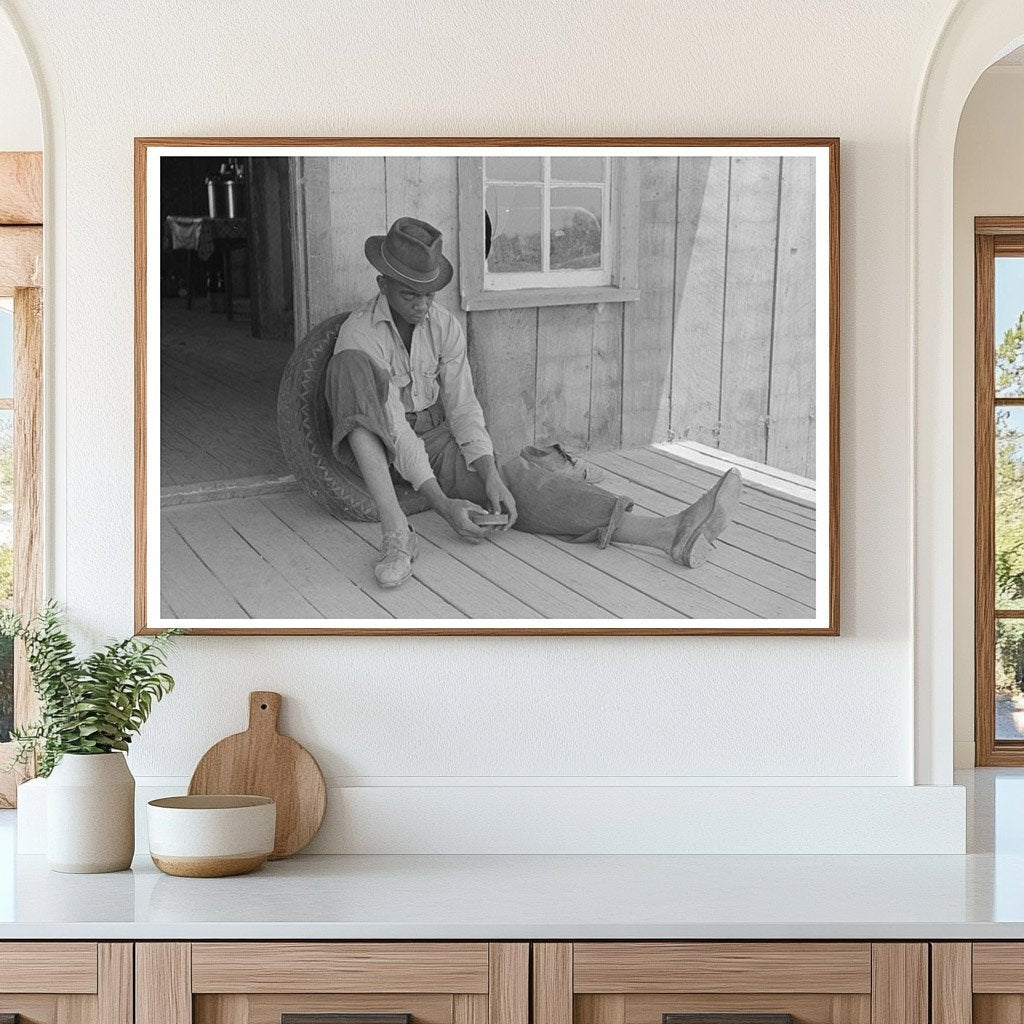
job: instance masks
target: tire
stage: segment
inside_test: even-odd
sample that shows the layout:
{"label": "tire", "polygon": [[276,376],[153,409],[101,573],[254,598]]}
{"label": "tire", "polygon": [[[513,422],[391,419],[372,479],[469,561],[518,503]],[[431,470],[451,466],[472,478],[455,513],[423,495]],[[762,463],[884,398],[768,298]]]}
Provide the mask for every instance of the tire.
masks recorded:
{"label": "tire", "polygon": [[[278,424],[280,441],[285,460],[298,481],[319,506],[336,517],[358,521],[379,521],[379,513],[361,478],[336,459],[331,448],[331,421],[324,388],[326,369],[332,355],[339,329],[349,313],[342,313],[323,321],[311,330],[296,348],[285,369],[278,392]],[[403,511],[408,515],[425,510],[429,504],[406,483],[396,482],[396,491]]]}

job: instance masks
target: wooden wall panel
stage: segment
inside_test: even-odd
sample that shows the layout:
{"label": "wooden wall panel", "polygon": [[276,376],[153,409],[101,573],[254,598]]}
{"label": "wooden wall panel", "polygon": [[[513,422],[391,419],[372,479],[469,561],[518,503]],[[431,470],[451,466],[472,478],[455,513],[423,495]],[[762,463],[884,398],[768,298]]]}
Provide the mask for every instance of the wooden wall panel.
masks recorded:
{"label": "wooden wall panel", "polygon": [[764,461],[766,453],[769,375],[771,355],[781,158],[732,157],[725,291],[721,391],[721,426],[717,445],[725,451],[758,461]]}
{"label": "wooden wall panel", "polygon": [[677,231],[675,266],[675,311],[671,395],[671,429],[679,436],[713,446],[718,444],[726,249],[726,228],[729,210],[730,158],[726,157],[681,159],[679,165]]}
{"label": "wooden wall panel", "polygon": [[381,157],[355,157],[342,160],[330,160],[328,179],[330,205],[331,243],[330,277],[325,282],[326,292],[318,306],[319,312],[316,322],[336,313],[356,308],[377,292],[376,271],[365,258],[364,248],[366,238],[373,234],[383,234],[387,229],[385,197],[385,160]]}
{"label": "wooden wall panel", "polygon": [[779,213],[778,246],[767,441],[767,463],[814,479],[815,392],[815,163],[812,157],[785,157],[782,161]]}
{"label": "wooden wall panel", "polygon": [[537,332],[538,310],[529,308],[472,312],[468,319],[468,352],[476,392],[484,412],[486,424],[498,456],[513,456],[523,447],[534,442],[537,389]]}
{"label": "wooden wall panel", "polygon": [[559,442],[573,449],[585,449],[589,441],[589,419],[595,316],[595,306],[578,305],[543,307],[538,310],[536,401],[536,440],[541,444]]}
{"label": "wooden wall panel", "polygon": [[250,263],[253,336],[264,339],[290,340],[294,333],[292,246],[289,204],[291,159],[254,157],[249,160],[250,175],[249,198],[249,227],[252,256]]}
{"label": "wooden wall panel", "polygon": [[593,306],[593,322],[589,414],[589,430],[586,448],[595,451],[604,451],[619,447],[621,439],[622,392],[623,382],[623,350],[622,346],[623,308],[621,303],[604,303]]}
{"label": "wooden wall panel", "polygon": [[679,159],[666,157],[642,157],[640,161],[640,202],[638,211],[623,211],[623,216],[639,216],[638,286],[642,295],[638,301],[625,304],[623,334],[622,445],[627,448],[665,440],[668,435],[671,380],[675,283],[676,229]]}
{"label": "wooden wall panel", "polygon": [[385,161],[386,183],[386,226],[401,216],[414,217],[432,224],[443,233],[443,253],[453,266],[454,272],[451,284],[437,294],[436,301],[455,314],[465,329],[467,316],[461,307],[459,291],[459,206],[457,157],[387,157]]}

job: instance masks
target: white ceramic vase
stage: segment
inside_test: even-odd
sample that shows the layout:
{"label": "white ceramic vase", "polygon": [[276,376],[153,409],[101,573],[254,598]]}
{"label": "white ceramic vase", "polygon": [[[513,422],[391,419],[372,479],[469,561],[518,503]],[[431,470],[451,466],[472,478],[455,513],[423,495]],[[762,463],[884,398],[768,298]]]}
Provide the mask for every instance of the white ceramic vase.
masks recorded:
{"label": "white ceramic vase", "polygon": [[121,752],[88,755],[65,754],[47,780],[47,859],[49,867],[55,871],[73,873],[98,873],[124,870],[130,867],[134,852],[135,832],[134,815],[135,781]]}

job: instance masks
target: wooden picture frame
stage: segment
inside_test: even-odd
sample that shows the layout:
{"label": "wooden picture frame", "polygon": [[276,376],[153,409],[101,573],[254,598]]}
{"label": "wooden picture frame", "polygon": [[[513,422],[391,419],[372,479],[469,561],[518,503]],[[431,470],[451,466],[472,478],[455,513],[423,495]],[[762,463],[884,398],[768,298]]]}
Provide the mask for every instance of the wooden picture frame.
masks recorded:
{"label": "wooden picture frame", "polygon": [[[654,138],[137,138],[135,142],[136,522],[136,630],[148,634],[172,625],[207,634],[470,635],[838,635],[839,623],[839,140],[834,138],[720,139]],[[604,489],[623,494],[642,516],[678,516],[733,468],[743,480],[743,496],[723,532],[702,520],[718,543],[706,565],[691,569],[659,551],[641,522],[641,546],[568,544],[564,538],[515,530],[457,548],[422,495],[396,482],[396,493],[422,539],[411,579],[393,592],[377,589],[372,573],[379,527],[320,512],[307,491],[330,508],[337,475],[318,485],[276,460],[270,438],[258,473],[220,442],[245,421],[243,448],[268,426],[274,377],[249,368],[264,340],[275,337],[292,349],[315,328],[328,359],[345,313],[377,287],[361,246],[403,215],[436,224],[455,269],[452,284],[435,300],[466,337],[474,389],[497,452],[560,443],[573,454],[568,474],[603,474]],[[252,185],[247,218],[206,207],[205,179],[218,196],[242,179]],[[264,395],[258,412],[219,428],[215,422],[241,400],[243,378]],[[486,281],[530,269],[531,289],[497,290]],[[233,468],[222,480],[194,479],[203,460]],[[361,480],[342,465],[342,508]],[[313,397],[291,416],[317,428]],[[250,345],[238,331],[246,303],[256,338]],[[192,257],[205,248],[206,298]],[[191,315],[204,302],[223,324]],[[211,352],[228,361],[230,369],[210,368]],[[249,269],[232,251],[241,236]],[[376,508],[363,493],[357,509]]]}

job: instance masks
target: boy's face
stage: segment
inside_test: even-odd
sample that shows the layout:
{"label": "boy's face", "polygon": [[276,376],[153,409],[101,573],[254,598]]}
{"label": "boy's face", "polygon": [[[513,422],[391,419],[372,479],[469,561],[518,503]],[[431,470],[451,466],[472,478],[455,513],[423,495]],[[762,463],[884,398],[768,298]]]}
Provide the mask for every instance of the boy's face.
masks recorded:
{"label": "boy's face", "polygon": [[427,316],[435,296],[435,292],[419,293],[399,282],[381,275],[377,278],[379,286],[389,304],[392,314],[411,324],[417,324]]}

